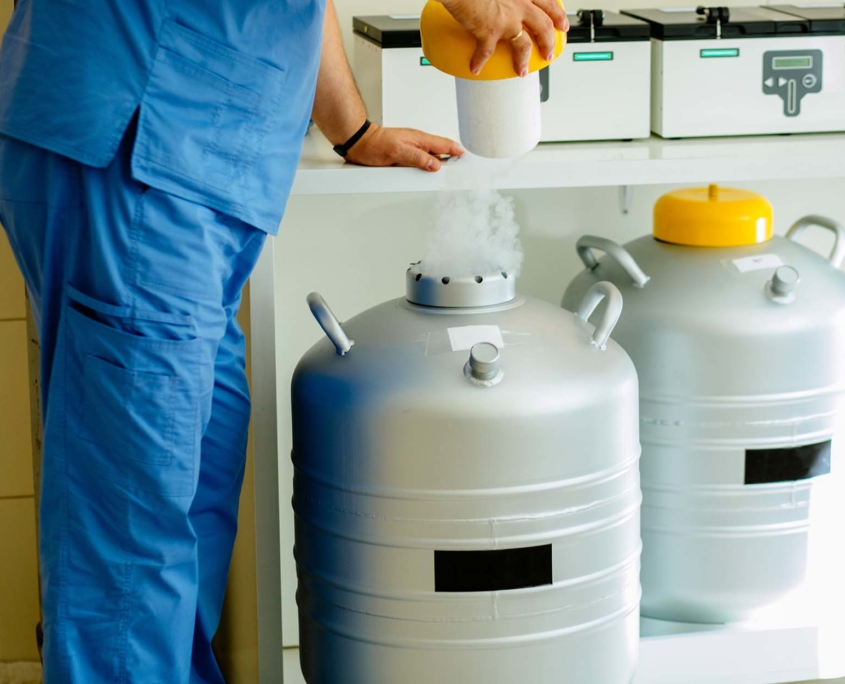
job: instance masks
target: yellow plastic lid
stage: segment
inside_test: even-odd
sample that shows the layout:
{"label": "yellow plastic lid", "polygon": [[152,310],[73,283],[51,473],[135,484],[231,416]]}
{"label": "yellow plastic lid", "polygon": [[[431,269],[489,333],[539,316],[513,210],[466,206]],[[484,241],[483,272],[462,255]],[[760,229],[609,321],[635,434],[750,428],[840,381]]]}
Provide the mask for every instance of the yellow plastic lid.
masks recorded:
{"label": "yellow plastic lid", "polygon": [[[476,39],[448,11],[439,1],[429,0],[421,12],[420,27],[423,52],[427,60],[437,69],[456,77],[469,80],[500,80],[518,77],[513,65],[513,54],[510,44],[505,39],[499,42],[493,55],[483,68],[479,76],[470,72],[470,62],[476,48]],[[540,55],[535,41],[529,63],[529,74],[539,70],[551,64]],[[556,30],[555,60],[562,53],[566,40],[565,34]],[[558,0],[559,5],[563,6],[562,0]]]}
{"label": "yellow plastic lid", "polygon": [[773,209],[768,200],[762,196],[747,190],[725,188],[712,185],[706,188],[692,188],[673,191],[661,197],[654,207],[654,237],[662,241],[682,245],[712,247],[723,247],[749,245],[766,242],[772,238]]}

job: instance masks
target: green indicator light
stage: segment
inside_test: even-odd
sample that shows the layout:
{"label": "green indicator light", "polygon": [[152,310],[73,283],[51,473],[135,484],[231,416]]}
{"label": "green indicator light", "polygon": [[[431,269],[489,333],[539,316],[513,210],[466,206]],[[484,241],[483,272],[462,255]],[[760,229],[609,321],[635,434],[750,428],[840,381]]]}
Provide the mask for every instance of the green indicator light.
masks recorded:
{"label": "green indicator light", "polygon": [[431,66],[431,65],[430,61],[426,58],[421,56],[420,61],[420,65],[423,66]]}
{"label": "green indicator light", "polygon": [[613,60],[613,52],[575,52],[573,55],[573,60],[577,62],[594,61],[609,61]]}
{"label": "green indicator light", "polygon": [[721,49],[702,49],[700,52],[700,58],[734,58],[739,57],[741,51],[737,48],[725,48]]}

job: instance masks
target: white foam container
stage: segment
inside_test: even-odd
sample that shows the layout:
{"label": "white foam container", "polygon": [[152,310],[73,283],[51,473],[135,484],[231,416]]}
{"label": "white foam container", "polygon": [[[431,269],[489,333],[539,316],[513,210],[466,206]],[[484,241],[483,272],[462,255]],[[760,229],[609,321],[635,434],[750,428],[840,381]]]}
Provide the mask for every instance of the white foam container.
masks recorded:
{"label": "white foam container", "polygon": [[542,134],[539,71],[525,77],[491,81],[476,81],[456,78],[457,107],[461,142],[468,151],[479,156],[489,158],[513,158],[529,152],[539,143]]}

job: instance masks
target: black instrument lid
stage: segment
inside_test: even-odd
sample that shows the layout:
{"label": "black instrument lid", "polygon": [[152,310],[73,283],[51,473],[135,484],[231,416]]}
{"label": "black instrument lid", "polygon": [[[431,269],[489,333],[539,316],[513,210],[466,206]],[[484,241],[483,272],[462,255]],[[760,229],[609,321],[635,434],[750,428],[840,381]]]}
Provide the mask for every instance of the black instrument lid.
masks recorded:
{"label": "black instrument lid", "polygon": [[812,25],[808,19],[796,15],[792,15],[766,7],[729,7],[730,16],[727,21],[722,21],[720,25],[697,13],[695,8],[679,8],[626,10],[622,13],[647,21],[651,26],[651,37],[662,40],[684,40],[716,38],[720,30],[722,39],[733,39],[810,34]]}
{"label": "black instrument lid", "polygon": [[814,34],[825,34],[834,35],[845,34],[845,2],[834,5],[810,5],[774,5],[770,8],[797,18],[809,21],[810,25],[810,32]]}
{"label": "black instrument lid", "polygon": [[421,48],[421,41],[418,16],[404,15],[383,15],[381,16],[369,16],[353,17],[353,28],[355,33],[386,49],[391,48]]}
{"label": "black instrument lid", "polygon": [[[369,16],[353,17],[353,28],[355,33],[384,48],[414,48],[421,47],[421,42],[418,17],[405,15],[384,15],[382,16]],[[651,33],[649,24],[635,18],[608,11],[591,10],[596,13],[595,41],[600,42],[649,40]],[[584,14],[584,22],[576,15],[570,15],[571,28],[568,37],[568,42],[577,43],[590,43],[591,37],[589,14]]]}
{"label": "black instrument lid", "polygon": [[620,42],[649,40],[651,33],[649,24],[639,19],[614,12],[601,10],[579,10],[578,14],[569,14],[571,27],[568,36],[568,43],[589,43],[592,39],[590,16],[590,12],[594,12],[594,42]]}

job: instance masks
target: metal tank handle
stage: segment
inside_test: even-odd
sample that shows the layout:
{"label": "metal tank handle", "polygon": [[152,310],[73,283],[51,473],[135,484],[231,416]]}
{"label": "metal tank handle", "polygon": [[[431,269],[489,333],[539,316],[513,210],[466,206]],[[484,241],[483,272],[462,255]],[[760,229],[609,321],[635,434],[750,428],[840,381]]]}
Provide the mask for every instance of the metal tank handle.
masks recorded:
{"label": "metal tank handle", "polygon": [[803,233],[805,229],[811,226],[817,226],[832,231],[835,236],[834,246],[829,257],[829,262],[834,268],[839,268],[845,258],[845,228],[838,222],[832,219],[818,215],[808,215],[798,220],[789,230],[786,235],[787,239],[794,241]]}
{"label": "metal tank handle", "polygon": [[599,349],[604,349],[609,338],[619,319],[623,305],[623,298],[617,287],[610,282],[604,281],[595,284],[587,291],[578,308],[577,316],[586,323],[602,300],[607,299],[607,305],[602,318],[596,326],[592,339],[594,345]]}
{"label": "metal tank handle", "polygon": [[578,255],[588,270],[592,270],[599,265],[591,250],[594,249],[605,252],[608,256],[615,260],[629,276],[632,280],[635,287],[642,288],[651,279],[642,270],[630,253],[623,247],[614,241],[596,236],[586,235],[577,240],[576,247]]}
{"label": "metal tank handle", "polygon": [[339,321],[325,301],[319,293],[313,292],[307,296],[307,302],[311,311],[318,323],[337,350],[338,355],[343,356],[350,351],[354,343],[345,333]]}

